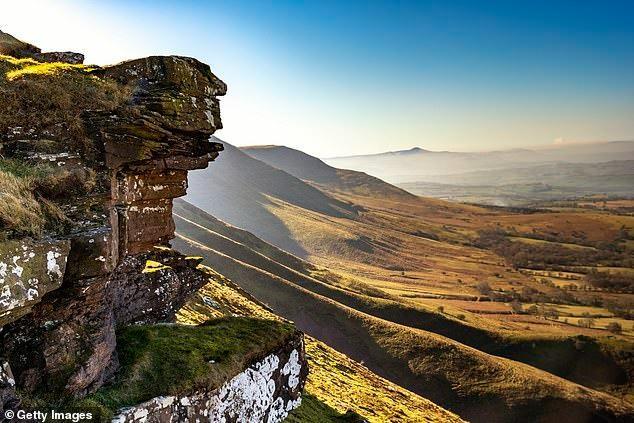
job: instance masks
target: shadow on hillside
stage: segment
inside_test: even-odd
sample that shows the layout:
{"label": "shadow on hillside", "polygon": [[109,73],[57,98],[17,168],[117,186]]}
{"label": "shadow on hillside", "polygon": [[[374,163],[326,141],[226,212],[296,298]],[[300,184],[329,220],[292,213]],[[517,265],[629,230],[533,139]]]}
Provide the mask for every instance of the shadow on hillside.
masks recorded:
{"label": "shadow on hillside", "polygon": [[306,209],[333,217],[350,218],[356,216],[356,212],[350,204],[335,199],[287,173],[274,168],[247,155],[228,143],[224,143],[225,149],[215,161],[211,163],[207,169],[191,172],[188,177],[189,181],[188,193],[185,200],[192,204],[226,222],[249,231],[266,241],[293,254],[303,258],[308,256],[306,250],[296,241],[288,228],[270,209],[275,207],[274,199]]}

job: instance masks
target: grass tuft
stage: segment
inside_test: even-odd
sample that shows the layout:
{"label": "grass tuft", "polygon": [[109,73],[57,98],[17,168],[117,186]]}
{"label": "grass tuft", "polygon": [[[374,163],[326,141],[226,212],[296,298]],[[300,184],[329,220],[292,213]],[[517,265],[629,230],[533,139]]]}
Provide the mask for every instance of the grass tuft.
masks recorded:
{"label": "grass tuft", "polygon": [[28,75],[56,75],[64,71],[73,70],[85,70],[88,68],[84,65],[71,64],[62,62],[42,63],[33,61],[36,63],[23,63],[24,66],[6,72],[6,77],[9,81]]}
{"label": "grass tuft", "polygon": [[49,200],[66,196],[70,193],[87,192],[95,183],[95,176],[93,171],[76,169],[72,171],[50,165],[32,165],[18,160],[8,159],[0,159],[0,213],[0,232],[9,233],[11,237],[28,236],[39,237],[46,228],[55,231],[65,230],[68,220],[58,205]]}
{"label": "grass tuft", "polygon": [[44,212],[31,191],[31,186],[29,180],[4,171],[0,169],[0,229],[9,229],[14,233],[18,235],[28,235],[35,236],[40,235],[45,223]]}

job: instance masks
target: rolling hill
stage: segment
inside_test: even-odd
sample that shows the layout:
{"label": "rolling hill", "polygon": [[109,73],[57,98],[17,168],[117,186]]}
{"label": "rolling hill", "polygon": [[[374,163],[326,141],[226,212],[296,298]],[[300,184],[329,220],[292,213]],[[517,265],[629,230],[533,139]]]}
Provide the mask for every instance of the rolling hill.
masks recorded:
{"label": "rolling hill", "polygon": [[[275,147],[237,149],[226,144],[224,167],[199,171],[186,202],[175,201],[174,216],[179,235],[176,246],[206,259],[208,264],[316,338],[352,358],[365,364],[374,372],[471,420],[526,417],[533,407],[575,408],[583,411],[578,416],[581,422],[592,414],[587,407],[609,408],[597,397],[614,404],[597,389],[627,400],[632,392],[634,350],[628,321],[608,310],[627,310],[634,296],[630,292],[589,290],[588,269],[628,272],[632,265],[627,259],[634,217],[585,209],[517,210],[460,204],[413,196],[379,179],[357,172],[342,171],[295,150]],[[447,362],[469,362],[478,370],[462,382],[487,387],[483,392],[459,387],[458,376],[468,370]],[[617,334],[606,331],[607,324],[616,320],[626,329]],[[263,227],[257,222],[262,215],[276,226]],[[534,389],[524,397],[517,381]],[[528,254],[536,261],[525,264],[517,261]],[[571,392],[592,392],[582,400]],[[439,352],[449,351],[458,358],[448,359]],[[488,411],[483,411],[481,397],[487,398]],[[568,290],[570,284],[579,284],[583,289]],[[594,325],[584,326],[589,315]],[[546,421],[554,417],[544,410]]]}
{"label": "rolling hill", "polygon": [[279,202],[315,212],[331,217],[353,217],[356,213],[355,209],[349,204],[326,195],[319,190],[304,183],[286,172],[274,168],[254,159],[228,143],[224,143],[225,150],[215,162],[213,167],[200,171],[191,172],[189,176],[188,199],[192,202],[219,218],[246,229],[276,245],[299,256],[306,256],[306,251],[292,239],[284,223],[272,211]]}

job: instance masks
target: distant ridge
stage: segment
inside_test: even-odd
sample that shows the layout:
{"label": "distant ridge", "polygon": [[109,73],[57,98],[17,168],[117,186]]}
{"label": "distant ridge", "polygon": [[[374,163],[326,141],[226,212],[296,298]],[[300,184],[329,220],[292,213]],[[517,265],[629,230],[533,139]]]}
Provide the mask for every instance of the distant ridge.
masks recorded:
{"label": "distant ridge", "polygon": [[[550,144],[502,149],[475,151],[428,150],[417,146],[408,149],[387,151],[377,153],[361,154],[357,154],[342,156],[332,156],[323,158],[324,161],[342,159],[367,157],[407,155],[420,153],[443,154],[462,154],[469,155],[509,153],[514,152],[529,152],[554,150],[573,147],[577,147],[600,146],[608,144],[619,145],[624,145],[629,149],[634,142],[634,139],[630,140],[599,141],[593,142],[572,142],[560,144]],[[274,145],[258,145],[256,146],[248,146],[240,148],[247,148],[256,147],[260,148],[271,147],[278,147]]]}
{"label": "distant ridge", "polygon": [[337,156],[326,158],[323,160],[338,159],[350,158],[361,157],[371,157],[387,155],[404,155],[422,153],[436,153],[435,151],[427,150],[420,147],[415,147],[403,150],[387,151],[388,152],[375,153],[360,155]]}
{"label": "distant ridge", "polygon": [[393,184],[425,182],[439,182],[438,178],[447,175],[454,175],[468,172],[520,168],[556,163],[599,163],[620,160],[634,160],[634,141],[614,141],[597,143],[565,143],[558,145],[480,152],[427,151],[417,147],[407,150],[375,154],[328,158],[323,161],[329,165],[338,168],[352,169],[373,175]]}

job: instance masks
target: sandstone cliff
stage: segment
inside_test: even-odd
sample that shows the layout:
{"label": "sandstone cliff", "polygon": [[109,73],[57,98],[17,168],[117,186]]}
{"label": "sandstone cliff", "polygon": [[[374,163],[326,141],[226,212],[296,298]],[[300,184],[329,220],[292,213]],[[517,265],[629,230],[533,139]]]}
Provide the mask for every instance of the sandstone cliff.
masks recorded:
{"label": "sandstone cliff", "polygon": [[[150,332],[157,323],[170,322],[189,296],[206,283],[207,278],[198,268],[201,258],[188,257],[168,248],[173,235],[172,200],[186,193],[188,170],[204,168],[222,151],[222,145],[209,139],[222,126],[218,97],[226,94],[226,85],[204,64],[190,57],[154,56],[107,67],[83,66],[83,56],[73,53],[43,53],[35,47],[0,32],[0,235],[0,409],[63,407],[85,397],[114,412],[114,405],[135,406],[125,401],[106,402],[100,392],[121,382],[130,366],[129,349],[122,355],[117,340],[129,325],[145,325]],[[137,421],[140,414],[151,420],[185,421],[193,415],[221,414],[228,422],[249,414],[253,421],[278,421],[297,405],[307,371],[301,334],[294,329],[271,339],[270,327],[258,334],[268,342],[253,340],[240,369],[230,366],[221,379],[207,377],[216,371],[213,360],[200,365],[187,383],[135,396],[135,400],[149,401],[118,413],[117,421]],[[249,399],[247,393],[259,392],[258,382],[275,388]],[[195,348],[186,343],[178,347],[190,352]],[[210,336],[202,327],[198,333],[203,339]],[[171,336],[180,336],[176,326]],[[198,344],[194,337],[185,340]]]}

